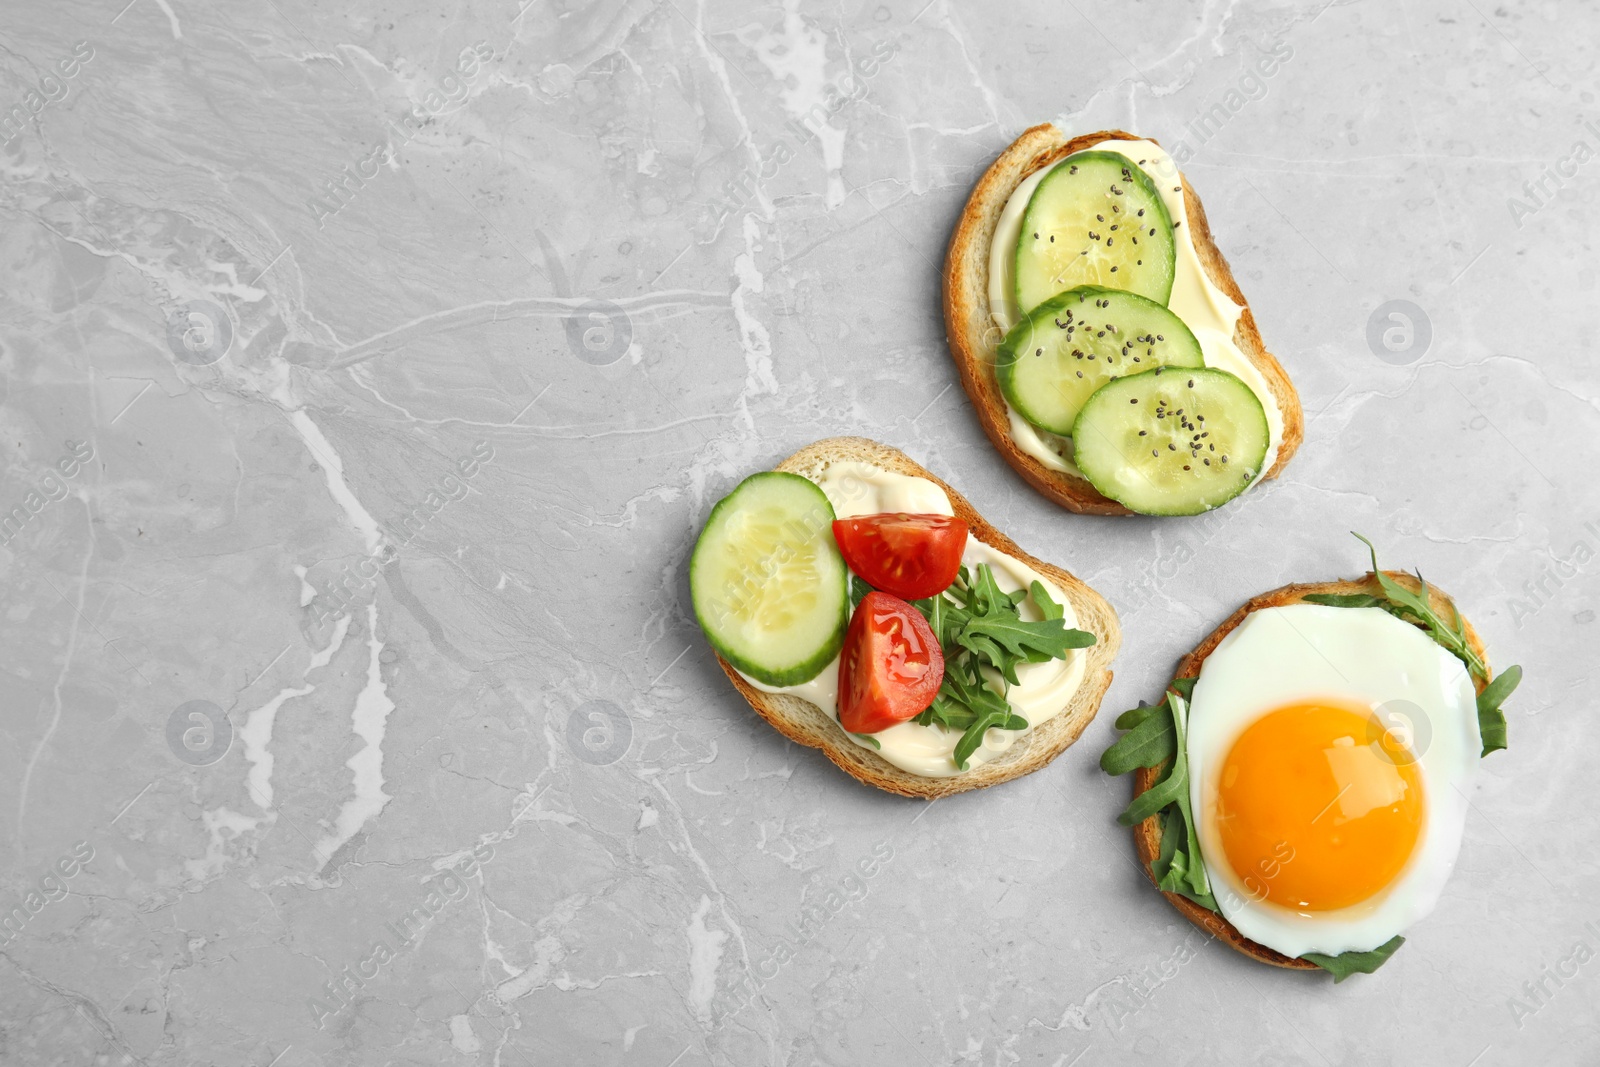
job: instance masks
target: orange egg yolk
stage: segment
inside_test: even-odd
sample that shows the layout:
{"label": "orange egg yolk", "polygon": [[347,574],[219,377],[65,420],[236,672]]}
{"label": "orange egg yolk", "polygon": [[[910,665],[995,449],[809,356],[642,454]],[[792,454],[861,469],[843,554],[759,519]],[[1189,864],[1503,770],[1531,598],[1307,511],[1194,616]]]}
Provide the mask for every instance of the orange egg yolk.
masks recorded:
{"label": "orange egg yolk", "polygon": [[1228,862],[1251,899],[1264,899],[1295,910],[1325,911],[1357,904],[1384,890],[1404,868],[1418,842],[1425,814],[1424,796],[1415,757],[1392,733],[1382,733],[1367,713],[1325,703],[1306,703],[1279,708],[1251,723],[1235,741],[1223,763],[1217,781],[1215,821]]}

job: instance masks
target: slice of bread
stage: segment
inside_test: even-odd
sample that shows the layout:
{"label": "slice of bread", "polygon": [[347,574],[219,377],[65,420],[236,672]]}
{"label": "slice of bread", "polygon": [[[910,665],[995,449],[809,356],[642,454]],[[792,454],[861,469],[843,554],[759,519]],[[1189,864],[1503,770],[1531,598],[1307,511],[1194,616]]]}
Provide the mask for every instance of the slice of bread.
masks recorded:
{"label": "slice of bread", "polygon": [[[1369,573],[1364,579],[1288,585],[1255,597],[1246,603],[1179,661],[1174,679],[1197,678],[1206,659],[1219,643],[1254,611],[1301,602],[1308,594],[1382,594],[1376,578]],[[1288,957],[1248,939],[1221,915],[1178,894],[1167,892],[1163,894],[1191,923],[1247,956],[1264,963],[1288,969],[1317,970],[1317,965],[1303,959]],[[1160,813],[1132,827],[1140,862],[1153,884],[1157,881],[1150,867],[1159,855],[1161,842]],[[1134,796],[1138,796],[1155,785],[1165,767],[1164,763],[1154,768],[1141,768],[1135,772]],[[1430,605],[1442,618],[1451,619],[1454,606],[1452,599],[1430,584]],[[1468,644],[1475,654],[1487,664],[1484,646],[1470,623],[1463,620]],[[1386,575],[1413,591],[1420,589],[1417,577],[1403,572],[1385,571]],[[1480,693],[1488,681],[1473,679]]]}
{"label": "slice of bread", "polygon": [[1076,627],[1096,635],[1096,644],[1082,651],[1088,658],[1082,683],[1063,710],[1019,739],[1009,750],[993,760],[956,776],[936,778],[907,773],[849,739],[829,712],[798,696],[763,692],[748,683],[735,668],[719,656],[717,660],[735,687],[757,713],[792,742],[821,749],[830,760],[859,781],[904,796],[934,799],[1011,780],[1043,767],[1071,745],[1094,717],[1112,677],[1110,665],[1120,645],[1120,626],[1115,612],[1105,599],[1070,572],[1030,556],[982,517],[962,495],[900,451],[865,438],[839,437],[817,441],[784,460],[775,469],[816,479],[834,462],[861,461],[891,472],[929,479],[945,490],[956,516],[967,522],[971,535],[1045,575],[1064,593],[1077,618]]}
{"label": "slice of bread", "polygon": [[[1065,157],[1106,140],[1135,140],[1137,135],[1114,129],[1069,138],[1052,123],[1029,128],[989,167],[970,195],[949,244],[944,274],[944,310],[949,347],[986,434],[1008,463],[1046,497],[1075,512],[1110,515],[1134,514],[1126,507],[1101,495],[1083,477],[1052,469],[1018,448],[1011,438],[1006,404],[994,370],[994,353],[1002,336],[992,317],[989,299],[989,257],[995,229],[1007,201],[1025,178]],[[1277,359],[1265,349],[1246,299],[1214,241],[1201,202],[1186,179],[1182,180],[1188,227],[1202,265],[1212,282],[1243,308],[1233,340],[1265,377],[1283,417],[1284,432],[1275,461],[1265,477],[1277,477],[1303,441],[1304,421],[1298,395]]]}

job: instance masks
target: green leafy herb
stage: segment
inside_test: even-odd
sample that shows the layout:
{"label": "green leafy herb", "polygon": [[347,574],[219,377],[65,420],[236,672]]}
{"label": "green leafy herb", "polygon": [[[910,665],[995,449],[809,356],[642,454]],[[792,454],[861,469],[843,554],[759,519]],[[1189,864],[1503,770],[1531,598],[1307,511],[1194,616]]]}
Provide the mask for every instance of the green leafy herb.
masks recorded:
{"label": "green leafy herb", "polygon": [[[1121,714],[1115,721],[1116,728],[1123,730],[1131,730],[1138,726],[1153,715],[1163,707],[1162,705],[1150,705],[1142,704],[1137,707]],[[1106,766],[1102,757],[1102,767]],[[1106,773],[1124,773],[1126,772],[1108,772]]]}
{"label": "green leafy herb", "polygon": [[1204,864],[1198,859],[1199,853],[1193,842],[1195,835],[1183,810],[1174,804],[1164,816],[1161,825],[1161,849],[1151,871],[1157,875],[1157,885],[1162,891],[1178,893],[1214,912],[1220,910],[1207,882],[1206,890],[1197,890],[1194,885],[1195,877],[1205,883]]}
{"label": "green leafy herb", "polygon": [[858,606],[868,593],[874,591],[872,587],[856,575],[852,574],[850,580],[850,598],[852,611]]}
{"label": "green leafy herb", "polygon": [[[1187,714],[1187,696],[1171,691],[1163,705],[1142,706],[1120,716],[1116,725],[1129,731],[1100,758],[1103,771],[1119,775],[1140,768],[1152,768],[1166,764],[1165,774],[1149,789],[1134,799],[1117,819],[1122,825],[1131,826],[1163,811],[1160,850],[1151,870],[1162,890],[1179,893],[1212,910],[1217,908],[1200,855],[1190,799],[1185,737]],[[1182,679],[1172,687],[1192,692],[1192,680]]]}
{"label": "green leafy herb", "polygon": [[989,660],[998,670],[1022,662],[1042,662],[1062,658],[1068,650],[1092,646],[1095,642],[1094,635],[1080,630],[1067,628],[1061,619],[1049,619],[1036,622],[1025,621],[1014,615],[1008,618],[1000,611],[989,615],[974,617],[965,628],[964,638],[975,643],[980,638],[1004,647],[1006,653]]}
{"label": "green leafy herb", "polygon": [[1180,720],[1182,715],[1176,708],[1183,705],[1181,698],[1168,694],[1168,708],[1172,712],[1169,719],[1172,729],[1171,761],[1166,774],[1148,789],[1133,799],[1118,817],[1118,822],[1124,826],[1132,826],[1157,813],[1167,806],[1188,797],[1187,755],[1184,734]]}
{"label": "green leafy herb", "polygon": [[985,565],[979,565],[965,593],[966,604],[975,615],[982,616],[1002,610],[1000,606],[1014,607],[1016,602],[1011,599],[1009,595],[1000,590],[994,578],[992,569]]}
{"label": "green leafy herb", "polygon": [[1101,756],[1100,765],[1105,774],[1122,775],[1139,768],[1153,767],[1173,756],[1176,735],[1171,715],[1155,713],[1165,710],[1162,705],[1150,705],[1137,708],[1123,714],[1116,722],[1117,727],[1128,731]]}
{"label": "green leafy herb", "polygon": [[1472,650],[1465,634],[1465,626],[1457,610],[1452,623],[1447,623],[1432,610],[1428,585],[1418,572],[1419,591],[1414,592],[1387,575],[1378,565],[1375,546],[1361,534],[1355,533],[1356,537],[1368,546],[1371,555],[1372,571],[1391,607],[1380,605],[1403,619],[1408,615],[1424,627],[1435,641],[1462,661],[1473,675],[1480,679],[1487,678],[1487,669],[1481,658]]}
{"label": "green leafy herb", "polygon": [[852,733],[852,736],[864,742],[875,750],[881,750],[881,743],[872,734]]}
{"label": "green leafy herb", "polygon": [[985,732],[992,727],[1015,730],[1026,729],[1028,725],[1027,720],[1008,711],[991,710],[982,713],[966,730],[958,742],[953,753],[953,758],[958,768],[965,769],[971,755],[981,746]]}
{"label": "green leafy herb", "polygon": [[[1028,728],[1028,720],[1014,713],[1005,695],[1007,686],[1018,684],[1017,668],[1024,663],[1037,663],[1065,657],[1067,650],[1092,646],[1097,638],[1091,633],[1065,627],[1063,607],[1051,599],[1041,582],[1033,581],[1029,590],[1001,591],[989,566],[981,563],[971,572],[963,565],[955,582],[940,595],[912,603],[928,621],[945,654],[945,673],[937,697],[913,722],[963,731],[952,757],[962,771],[990,728],[1020,730]],[[1043,618],[1039,621],[1023,620],[1018,608],[1031,597]]]}
{"label": "green leafy herb", "polygon": [[1382,601],[1377,597],[1370,594],[1361,593],[1353,594],[1338,594],[1316,593],[1302,596],[1302,602],[1335,607],[1367,607],[1382,606]]}
{"label": "green leafy herb", "polygon": [[1029,725],[1026,719],[1014,713],[1004,695],[993,690],[976,670],[969,674],[973,665],[960,663],[953,651],[946,654],[945,672],[939,693],[932,705],[913,720],[925,725],[936,725],[963,732],[952,754],[957,767],[965,771],[970,755],[981,746],[985,732],[993,727],[1023,731]]}
{"label": "green leafy herb", "polygon": [[[1470,646],[1459,610],[1452,604],[1452,619],[1447,623],[1432,608],[1427,584],[1418,573],[1419,592],[1413,592],[1383,572],[1378,566],[1375,547],[1367,538],[1356,532],[1356,537],[1370,548],[1373,574],[1383,591],[1383,597],[1367,594],[1309,594],[1302,597],[1303,602],[1339,607],[1378,607],[1403,620],[1422,625],[1434,641],[1461,660],[1476,679],[1482,681],[1488,678],[1488,667]],[[1507,723],[1500,706],[1522,680],[1521,666],[1511,666],[1489,683],[1476,699],[1483,756],[1507,747]]]}
{"label": "green leafy herb", "polygon": [[[939,695],[955,706],[955,714],[964,713],[972,717],[980,717],[992,714],[1009,714],[1010,705],[1003,695],[993,690],[979,677],[969,677],[965,669],[949,670],[947,661],[947,667]],[[971,725],[970,721],[961,725],[964,729]]]}
{"label": "green leafy herb", "polygon": [[1333,956],[1317,953],[1305,953],[1300,957],[1332,973],[1336,984],[1355,973],[1373,973],[1394,954],[1405,941],[1404,937],[1398,935],[1379,947],[1365,952],[1347,952]]}
{"label": "green leafy herb", "polygon": [[1477,708],[1482,744],[1481,757],[1507,747],[1507,729],[1505,715],[1500,709],[1501,704],[1518,686],[1522,677],[1522,668],[1518,665],[1513,665],[1505,670],[1486,686],[1477,697]]}
{"label": "green leafy herb", "polygon": [[1039,581],[1035,580],[1030,583],[1030,596],[1046,620],[1058,620],[1064,618],[1064,610],[1062,606],[1054,602],[1043,585]]}

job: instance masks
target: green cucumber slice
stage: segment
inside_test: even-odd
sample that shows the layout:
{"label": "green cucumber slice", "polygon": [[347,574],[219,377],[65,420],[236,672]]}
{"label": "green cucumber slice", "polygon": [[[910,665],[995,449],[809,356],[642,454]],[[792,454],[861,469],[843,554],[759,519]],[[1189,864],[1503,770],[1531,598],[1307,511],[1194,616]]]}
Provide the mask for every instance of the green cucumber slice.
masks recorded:
{"label": "green cucumber slice", "polygon": [[1075,463],[1100,493],[1139,513],[1166,515],[1197,514],[1219,506],[1245,490],[1259,473],[1270,443],[1270,431],[1261,401],[1241,379],[1225,371],[1208,368],[1160,368],[1108,382],[1086,402],[1074,427]]}
{"label": "green cucumber slice", "polygon": [[1078,414],[1093,393],[1110,380],[1162,366],[1204,367],[1201,345],[1180,318],[1164,306],[1137,294],[1095,286],[1079,286],[1044,302],[1009,332],[997,350],[996,369],[1000,387],[1010,405],[1038,428],[1060,435],[1071,435]]}
{"label": "green cucumber slice", "polygon": [[1019,314],[1025,314],[1057,294],[1085,283],[1131,291],[1165,306],[1169,298],[1175,273],[1175,246],[1170,216],[1154,182],[1136,163],[1117,152],[1088,150],[1068,157],[1056,165],[1037,185],[1025,210],[1015,255],[1014,294]]}
{"label": "green cucumber slice", "polygon": [[847,570],[832,536],[833,508],[820,487],[797,474],[764,471],[747,478],[713,508],[690,560],[690,589],[696,615],[712,646],[734,667],[765,684],[782,687],[813,679],[840,652],[848,619]]}

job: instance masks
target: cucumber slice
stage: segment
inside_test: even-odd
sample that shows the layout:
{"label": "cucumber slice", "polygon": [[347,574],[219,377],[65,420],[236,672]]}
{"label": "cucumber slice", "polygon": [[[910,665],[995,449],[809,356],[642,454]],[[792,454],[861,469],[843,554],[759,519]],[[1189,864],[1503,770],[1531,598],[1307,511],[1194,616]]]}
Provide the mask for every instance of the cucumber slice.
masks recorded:
{"label": "cucumber slice", "polygon": [[1044,302],[1011,330],[998,348],[996,366],[1000,387],[1010,405],[1038,428],[1060,435],[1071,435],[1078,414],[1093,393],[1110,380],[1162,366],[1204,367],[1204,357],[1198,341],[1179,317],[1164,306],[1137,294],[1094,286],[1079,286]]}
{"label": "cucumber slice", "polygon": [[797,474],[764,471],[746,479],[714,507],[690,557],[690,589],[696,615],[711,644],[731,665],[767,685],[781,686],[797,684],[815,677],[840,652],[848,619],[847,571],[832,536],[833,508],[820,487]]}
{"label": "cucumber slice", "polygon": [[1208,368],[1161,368],[1111,381],[1086,402],[1074,427],[1075,463],[1100,493],[1139,513],[1166,515],[1197,514],[1219,506],[1248,488],[1259,472],[1271,441],[1263,404],[1241,379],[1225,371]]}
{"label": "cucumber slice", "polygon": [[1025,210],[1015,256],[1014,293],[1019,313],[1024,314],[1063,291],[1086,283],[1131,291],[1165,306],[1169,298],[1175,273],[1175,247],[1171,219],[1154,182],[1136,163],[1116,152],[1089,150],[1063,159],[1036,187]]}

